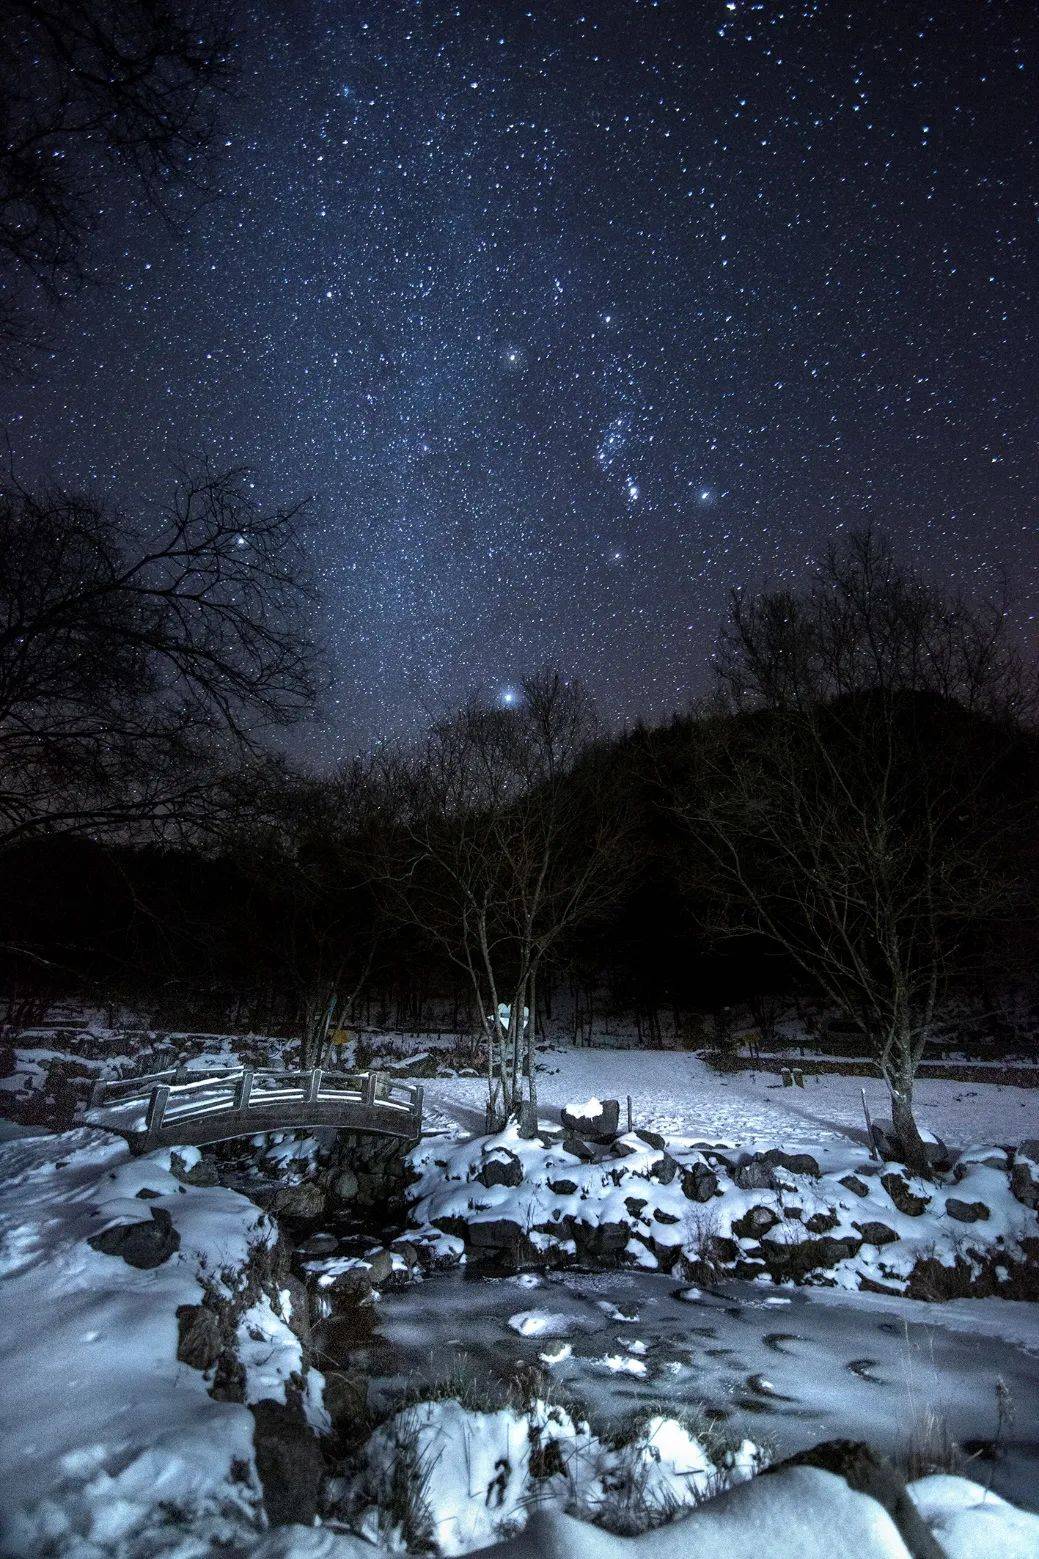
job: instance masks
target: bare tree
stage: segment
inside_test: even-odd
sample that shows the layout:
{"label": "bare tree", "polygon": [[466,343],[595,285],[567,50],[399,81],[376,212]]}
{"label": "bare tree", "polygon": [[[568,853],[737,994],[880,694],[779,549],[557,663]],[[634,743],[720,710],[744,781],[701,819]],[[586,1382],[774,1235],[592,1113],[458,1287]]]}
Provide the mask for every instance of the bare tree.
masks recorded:
{"label": "bare tree", "polygon": [[256,747],[265,728],[292,722],[309,710],[316,686],[316,652],[305,609],[310,596],[302,555],[300,505],[265,512],[255,503],[244,471],[216,473],[204,468],[180,475],[168,508],[137,520],[92,499],[55,492],[33,494],[9,482],[0,492],[0,845],[59,828],[107,832],[133,821],[183,821],[211,790],[214,776],[237,755]]}
{"label": "bare tree", "polygon": [[396,910],[425,931],[469,980],[486,1041],[489,1120],[520,1116],[526,1132],[536,1128],[537,1100],[535,1062],[538,975],[570,933],[609,903],[618,890],[623,866],[622,829],[594,766],[579,774],[596,728],[584,691],[548,670],[525,681],[516,707],[504,711],[473,700],[455,718],[435,727],[418,758],[383,766],[389,804],[391,855],[384,881]]}
{"label": "bare tree", "polygon": [[[83,246],[99,211],[98,180],[111,168],[127,174],[134,196],[171,219],[174,195],[203,194],[218,105],[231,84],[231,11],[218,0],[182,6],[155,0],[7,0],[4,50],[0,59],[0,262],[8,301],[0,317],[0,343],[10,350],[33,335],[28,320],[34,291],[42,291],[51,302],[87,277]],[[17,300],[19,283],[27,295],[23,304]]]}
{"label": "bare tree", "polygon": [[765,933],[833,1005],[860,1024],[890,1091],[894,1132],[907,1161],[920,1169],[928,1162],[913,1111],[913,1083],[932,1023],[952,984],[968,972],[976,928],[1014,903],[1014,847],[1034,795],[1026,789],[1017,719],[1032,697],[1022,668],[990,610],[947,604],[917,580],[897,573],[887,550],[865,536],[831,559],[808,597],[768,596],[734,604],[721,662],[722,676],[743,711],[702,720],[693,727],[689,766],[676,806],[695,840],[701,891],[725,931]]}

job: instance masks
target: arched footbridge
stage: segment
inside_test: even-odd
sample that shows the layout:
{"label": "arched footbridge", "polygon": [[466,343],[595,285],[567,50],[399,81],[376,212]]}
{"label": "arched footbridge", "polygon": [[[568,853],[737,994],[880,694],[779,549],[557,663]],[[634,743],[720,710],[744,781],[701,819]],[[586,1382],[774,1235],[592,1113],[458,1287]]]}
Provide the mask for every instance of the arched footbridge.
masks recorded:
{"label": "arched footbridge", "polygon": [[85,1122],[125,1136],[135,1154],[163,1146],[201,1145],[272,1131],[331,1128],[414,1141],[422,1131],[422,1086],[375,1070],[365,1073],[331,1072],[316,1068],[308,1072],[243,1067],[234,1069],[197,1070],[188,1068],[94,1084]]}

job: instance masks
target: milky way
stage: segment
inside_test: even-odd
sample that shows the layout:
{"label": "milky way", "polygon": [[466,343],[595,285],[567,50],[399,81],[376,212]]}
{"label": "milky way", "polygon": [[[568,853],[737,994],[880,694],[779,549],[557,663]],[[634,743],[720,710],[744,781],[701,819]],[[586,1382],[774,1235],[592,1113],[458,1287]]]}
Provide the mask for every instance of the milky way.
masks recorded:
{"label": "milky way", "polygon": [[273,499],[314,494],[312,548],[337,684],[325,723],[300,736],[302,753],[321,759],[412,731],[479,685],[504,701],[525,672],[549,660],[588,681],[610,721],[660,717],[709,687],[710,645],[732,586],[804,581],[810,558],[833,536],[869,522],[892,535],[902,558],[966,590],[1010,588],[1015,623],[1034,638],[1030,598],[1036,583],[1036,13],[1032,4],[784,4],[688,0],[571,4],[309,3],[254,6],[242,31],[240,95],[226,108],[216,191],[179,235],[136,209],[117,185],[98,191],[104,213],[89,257],[102,286],[70,300],[32,382],[4,386],[2,411],[18,473],[96,487],[115,496],[163,491],[171,457],[197,451],[255,468],[257,491]]}

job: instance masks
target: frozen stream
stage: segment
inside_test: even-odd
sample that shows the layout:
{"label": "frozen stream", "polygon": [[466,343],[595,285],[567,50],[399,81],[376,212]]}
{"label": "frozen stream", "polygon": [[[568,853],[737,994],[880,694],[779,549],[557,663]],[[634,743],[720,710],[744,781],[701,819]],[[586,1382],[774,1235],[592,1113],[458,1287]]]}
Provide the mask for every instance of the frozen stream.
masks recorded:
{"label": "frozen stream", "polygon": [[[469,1279],[461,1271],[434,1275],[404,1291],[385,1293],[378,1303],[378,1330],[350,1359],[370,1372],[372,1402],[388,1408],[406,1388],[455,1375],[480,1381],[509,1379],[519,1366],[542,1364],[562,1396],[582,1402],[595,1424],[607,1429],[649,1404],[697,1409],[755,1440],[769,1439],[780,1456],[830,1437],[862,1438],[896,1453],[930,1411],[944,1418],[955,1441],[980,1453],[970,1474],[1025,1507],[1039,1509],[1039,1306],[995,1300],[936,1305],[833,1290],[778,1290],[735,1282],[697,1295],[664,1276],[613,1271]],[[996,1431],[996,1379],[1002,1379],[1013,1396],[1014,1422],[1002,1435],[1008,1451],[993,1462],[989,1448]]]}

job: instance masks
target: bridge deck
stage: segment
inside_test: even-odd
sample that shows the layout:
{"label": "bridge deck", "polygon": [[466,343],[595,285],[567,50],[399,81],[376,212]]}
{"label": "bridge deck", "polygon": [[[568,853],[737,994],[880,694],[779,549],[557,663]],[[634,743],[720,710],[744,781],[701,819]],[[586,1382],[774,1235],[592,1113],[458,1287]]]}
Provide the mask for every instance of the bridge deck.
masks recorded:
{"label": "bridge deck", "polygon": [[246,1068],[205,1070],[182,1069],[94,1085],[86,1121],[125,1136],[136,1153],[162,1146],[199,1145],[277,1130],[336,1128],[413,1140],[421,1134],[422,1086],[382,1073],[299,1072]]}

